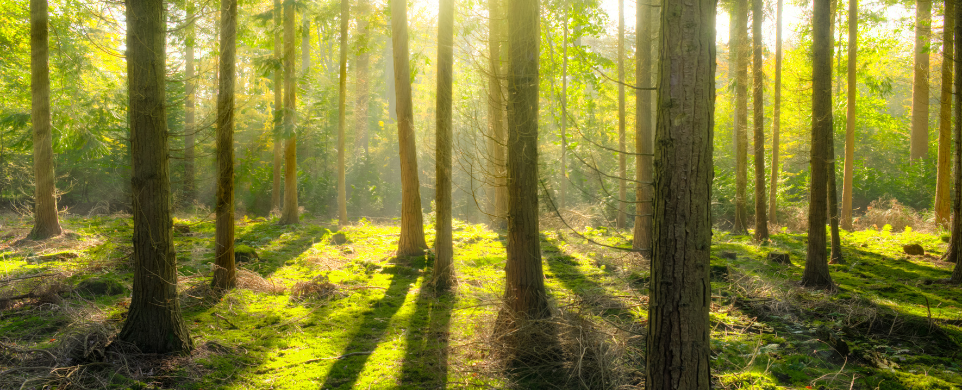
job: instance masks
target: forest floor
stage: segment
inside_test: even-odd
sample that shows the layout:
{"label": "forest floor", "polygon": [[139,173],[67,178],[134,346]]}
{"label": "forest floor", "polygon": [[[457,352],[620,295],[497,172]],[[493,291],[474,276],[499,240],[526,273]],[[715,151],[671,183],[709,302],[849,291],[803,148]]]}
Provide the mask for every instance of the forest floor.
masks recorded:
{"label": "forest floor", "polygon": [[[591,244],[584,238],[614,246],[629,246],[630,232],[588,228],[579,232],[543,230],[544,270],[552,303],[551,335],[559,353],[527,366],[504,364],[499,353],[505,346],[491,336],[503,294],[505,237],[483,225],[454,222],[456,289],[454,294],[436,295],[424,286],[431,272],[431,257],[395,259],[398,227],[364,221],[339,229],[330,221],[303,221],[299,226],[279,226],[271,219],[237,221],[237,244],[256,250],[257,258],[240,262],[239,287],[216,301],[209,292],[214,226],[211,217],[181,216],[175,220],[181,307],[196,349],[188,356],[144,355],[113,342],[126,314],[132,282],[130,216],[67,216],[61,221],[68,234],[45,242],[22,241],[32,221],[10,214],[0,216],[0,389],[73,388],[295,389],[476,388],[643,388],[648,263],[637,255]],[[941,236],[912,232],[894,233],[884,229],[842,234],[846,264],[830,265],[838,293],[811,291],[798,286],[804,260],[806,236],[781,232],[764,245],[753,244],[749,237],[715,232],[712,250],[712,368],[716,389],[958,389],[962,379],[962,289],[939,282],[949,276],[953,265],[938,260],[946,245]],[[903,253],[902,244],[919,243],[927,254],[912,257]],[[788,252],[791,264],[768,262],[768,252]],[[427,227],[429,243],[433,241],[433,228]]]}

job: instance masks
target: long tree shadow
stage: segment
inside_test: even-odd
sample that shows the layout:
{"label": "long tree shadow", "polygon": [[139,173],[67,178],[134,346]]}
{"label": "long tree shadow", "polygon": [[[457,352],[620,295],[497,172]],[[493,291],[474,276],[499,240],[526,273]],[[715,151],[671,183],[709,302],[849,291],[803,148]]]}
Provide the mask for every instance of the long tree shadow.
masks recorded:
{"label": "long tree shadow", "polygon": [[[259,260],[241,265],[264,276],[270,275],[286,264],[290,260],[295,259],[305,252],[331,232],[329,228],[323,226],[309,225],[294,228],[279,226],[269,223],[263,223],[252,226],[239,236],[237,243],[251,246],[258,252]],[[290,236],[284,237],[287,232]]]}
{"label": "long tree shadow", "polygon": [[400,386],[406,388],[413,388],[422,387],[444,389],[447,385],[447,380],[450,332],[449,328],[455,297],[449,293],[437,296],[426,286],[422,283],[415,309],[409,320],[406,338],[406,352],[400,378]]}

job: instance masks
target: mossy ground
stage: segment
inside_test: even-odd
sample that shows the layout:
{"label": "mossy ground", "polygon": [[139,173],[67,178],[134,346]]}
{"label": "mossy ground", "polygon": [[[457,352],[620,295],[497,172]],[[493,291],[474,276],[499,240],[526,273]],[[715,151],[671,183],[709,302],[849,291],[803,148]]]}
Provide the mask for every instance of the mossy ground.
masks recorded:
{"label": "mossy ground", "polygon": [[[130,297],[130,216],[66,217],[62,222],[69,234],[44,243],[14,243],[28,232],[30,221],[8,215],[0,217],[0,280],[39,273],[57,274],[68,288],[91,276],[122,281],[129,291],[113,296],[85,297],[64,288],[56,301],[24,300],[0,312],[0,388],[29,386],[199,389],[300,388],[634,388],[643,386],[648,263],[635,255],[590,244],[571,231],[543,231],[544,272],[554,312],[554,333],[562,352],[556,361],[520,369],[500,361],[491,335],[503,290],[505,237],[483,225],[454,222],[457,287],[453,294],[434,294],[429,287],[432,257],[394,259],[398,227],[362,221],[338,230],[332,221],[304,221],[298,226],[278,226],[274,220],[237,220],[237,243],[256,249],[259,259],[239,264],[251,273],[246,284],[216,301],[203,294],[213,261],[213,222],[183,215],[175,223],[191,227],[175,234],[184,316],[197,349],[189,356],[162,357],[112,353],[97,361],[56,360],[63,367],[32,371],[26,368],[44,350],[60,355],[70,335],[97,327],[110,334],[120,327]],[[712,363],[718,389],[955,389],[962,380],[959,349],[962,338],[962,289],[931,281],[949,277],[952,265],[937,261],[946,246],[938,236],[913,232],[893,233],[885,230],[843,233],[845,264],[830,266],[838,293],[811,291],[797,287],[804,261],[805,235],[781,233],[759,246],[746,237],[716,231],[712,250]],[[592,240],[626,247],[631,234],[602,228],[579,232]],[[335,287],[320,295],[294,296],[308,282],[329,282]],[[932,256],[909,257],[901,253],[902,243],[920,243]],[[792,265],[768,264],[764,255],[775,250],[790,253]],[[336,232],[344,233],[350,241],[338,246],[330,238]],[[432,227],[426,228],[428,243],[433,241]],[[734,252],[734,259],[720,257],[721,252]],[[76,255],[44,256],[68,252]]]}

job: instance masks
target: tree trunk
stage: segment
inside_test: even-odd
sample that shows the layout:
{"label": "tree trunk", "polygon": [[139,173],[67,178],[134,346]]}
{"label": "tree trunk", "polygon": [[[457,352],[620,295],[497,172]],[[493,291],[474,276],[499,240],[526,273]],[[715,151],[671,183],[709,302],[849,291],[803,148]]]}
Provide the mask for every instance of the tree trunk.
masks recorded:
{"label": "tree trunk", "polygon": [[627,184],[626,180],[627,176],[626,145],[625,93],[624,48],[625,45],[624,0],[618,0],[619,17],[618,42],[618,72],[619,82],[618,86],[619,98],[619,152],[619,186],[618,213],[616,221],[616,225],[618,229],[624,229],[626,226],[627,210],[626,212],[627,198]]}
{"label": "tree trunk", "polygon": [[356,87],[355,94],[355,111],[354,116],[355,126],[355,146],[356,154],[366,160],[369,155],[368,115],[369,95],[369,88],[368,84],[370,56],[368,42],[370,41],[368,23],[370,8],[369,0],[358,0],[355,12],[357,23],[357,37],[359,48],[355,63],[355,81]]}
{"label": "tree trunk", "polygon": [[915,30],[916,38],[915,42],[914,77],[912,101],[912,126],[910,150],[910,160],[923,159],[927,155],[928,149],[929,85],[928,81],[929,75],[929,50],[931,27],[931,0],[916,0],[916,25]]}
{"label": "tree trunk", "polygon": [[565,7],[565,18],[563,22],[562,61],[562,81],[561,104],[561,166],[560,189],[558,206],[559,211],[563,211],[567,206],[566,201],[568,174],[566,161],[567,147],[566,133],[567,131],[567,88],[568,84],[567,80],[568,72],[568,50],[569,30],[568,26],[569,12]]}
{"label": "tree trunk", "polygon": [[215,291],[231,289],[236,286],[236,271],[234,253],[234,153],[233,144],[235,100],[234,96],[236,57],[236,32],[237,4],[236,0],[221,0],[220,66],[217,105],[217,135],[216,140],[218,175],[216,204],[215,267],[212,284]]}
{"label": "tree trunk", "polygon": [[489,158],[489,173],[494,176],[490,181],[492,185],[491,198],[489,202],[492,206],[493,224],[495,228],[504,228],[506,223],[508,196],[506,177],[507,177],[505,159],[506,147],[505,126],[506,114],[504,76],[504,57],[501,48],[506,39],[504,35],[504,26],[505,18],[502,0],[488,0],[489,12],[489,59],[490,63],[489,74],[489,97],[488,116],[490,132],[487,143]]}
{"label": "tree trunk", "polygon": [[829,162],[827,168],[828,191],[827,195],[829,224],[830,224],[831,245],[830,264],[843,264],[844,260],[842,255],[841,248],[839,226],[839,211],[837,197],[837,181],[834,145],[834,131],[831,131],[828,145],[828,150]]}
{"label": "tree trunk", "polygon": [[350,4],[349,0],[341,0],[340,33],[339,91],[338,108],[338,161],[337,165],[338,173],[337,191],[338,207],[338,222],[341,227],[348,223],[347,210],[346,179],[345,166],[345,136],[346,116],[345,109],[347,78],[347,55],[349,50],[348,41],[348,29],[350,8]]}
{"label": "tree trunk", "polygon": [[453,270],[452,213],[452,121],[454,18],[454,0],[440,0],[438,20],[438,64],[436,110],[436,238],[435,245],[436,255],[432,282],[437,290],[447,290],[452,286],[454,277]]}
{"label": "tree trunk", "polygon": [[299,223],[298,213],[296,152],[297,136],[295,125],[296,101],[296,77],[294,69],[295,53],[294,39],[295,41],[295,11],[293,2],[287,1],[283,7],[284,11],[284,56],[283,60],[284,74],[284,111],[283,116],[284,132],[286,137],[284,157],[285,161],[285,173],[284,182],[285,186],[282,216],[279,222],[283,225]]}
{"label": "tree trunk", "polygon": [[944,229],[949,228],[950,208],[950,180],[951,170],[949,161],[951,154],[950,145],[952,141],[951,127],[952,115],[952,58],[954,26],[956,22],[954,18],[955,6],[955,0],[945,0],[945,6],[943,40],[943,59],[942,63],[938,151],[936,196],[934,208],[936,223],[939,228]]}
{"label": "tree trunk", "polygon": [[635,90],[636,110],[635,136],[636,166],[636,192],[635,197],[636,207],[633,236],[633,249],[638,251],[643,255],[649,255],[651,248],[652,211],[652,155],[653,151],[651,121],[652,116],[651,107],[651,90],[640,88],[650,88],[654,86],[652,82],[651,46],[652,24],[651,10],[652,5],[646,0],[637,2],[636,17],[636,83],[639,88]]}
{"label": "tree trunk", "polygon": [[413,126],[413,111],[411,95],[411,83],[409,67],[407,12],[406,0],[391,0],[391,12],[395,89],[397,93],[396,105],[397,109],[399,149],[402,187],[401,230],[397,253],[398,257],[420,255],[427,247],[424,237],[422,212],[420,199],[415,136]]}
{"label": "tree trunk", "polygon": [[170,208],[169,157],[164,88],[166,66],[164,0],[128,1],[126,11],[127,35],[126,39],[132,169],[133,259],[134,271],[132,296],[128,316],[118,337],[137,346],[144,353],[186,352],[192,349],[192,342],[181,315],[177,291],[176,255],[173,246]]}
{"label": "tree trunk", "polygon": [[775,71],[773,91],[773,116],[772,161],[770,182],[769,209],[768,217],[774,224],[777,220],[777,193],[779,170],[779,140],[780,122],[781,88],[782,54],[782,24],[783,0],[777,0],[776,11],[776,39],[775,62]]}
{"label": "tree trunk", "polygon": [[710,294],[709,269],[711,238],[711,185],[713,177],[713,141],[715,84],[715,0],[700,0],[690,2],[663,2],[661,29],[663,46],[671,50],[662,50],[659,69],[658,118],[656,137],[654,193],[654,226],[652,247],[647,368],[645,388],[653,390],[670,389],[710,389],[710,327],[709,322]]}
{"label": "tree trunk", "polygon": [[858,0],[849,0],[849,22],[848,55],[847,118],[845,152],[845,157],[843,179],[842,210],[841,225],[845,230],[852,230],[853,226],[852,204],[853,190],[854,158],[855,128],[856,124],[857,94],[857,86],[856,81],[857,69],[858,17]]}
{"label": "tree trunk", "polygon": [[195,170],[195,95],[196,85],[194,64],[195,58],[194,46],[195,42],[195,18],[192,5],[188,5],[185,47],[186,45],[185,62],[185,113],[184,132],[185,152],[183,196],[182,203],[186,206],[191,205],[196,197]]}
{"label": "tree trunk", "polygon": [[48,6],[46,0],[30,0],[31,28],[31,83],[32,103],[31,118],[33,130],[33,148],[35,183],[34,226],[29,234],[30,238],[40,240],[60,235],[62,230],[58,219],[52,144],[50,102],[50,89],[48,59]]}
{"label": "tree trunk", "polygon": [[736,122],[735,126],[736,146],[736,192],[734,233],[739,234],[747,233],[748,220],[746,208],[747,174],[747,126],[748,108],[747,104],[748,96],[748,55],[749,45],[747,36],[748,0],[735,0],[736,4],[735,8],[736,38],[737,61],[736,66],[737,70],[736,86]]}
{"label": "tree trunk", "polygon": [[273,92],[274,96],[273,115],[273,170],[272,199],[271,208],[272,212],[281,210],[281,168],[283,164],[283,153],[281,141],[282,128],[281,127],[283,111],[282,107],[283,103],[283,88],[281,80],[282,74],[280,67],[280,63],[282,60],[281,47],[282,43],[281,34],[281,5],[280,0],[274,0],[274,18],[275,28],[273,50],[273,58],[275,62],[275,68],[273,74]]}
{"label": "tree trunk", "polygon": [[826,230],[827,192],[829,159],[834,158],[828,154],[833,129],[832,94],[832,61],[833,47],[832,43],[831,6],[830,0],[814,0],[813,24],[812,129],[811,153],[810,158],[811,169],[810,202],[809,207],[807,253],[806,262],[801,282],[803,286],[831,290],[834,286],[829,272],[826,254]]}
{"label": "tree trunk", "polygon": [[753,115],[754,141],[755,195],[755,225],[754,240],[760,242],[765,241],[769,239],[768,223],[766,213],[766,206],[764,146],[764,104],[763,100],[764,86],[763,82],[764,76],[763,69],[762,23],[764,19],[763,8],[763,0],[753,0],[752,22],[753,40]]}
{"label": "tree trunk", "polygon": [[[962,77],[955,77],[953,82],[956,92],[954,96],[954,181],[952,229],[950,243],[945,260],[956,264],[949,281],[954,284],[962,284],[962,262],[959,257],[962,252],[962,94],[957,92],[962,90]],[[955,23],[954,33],[955,59],[962,55],[962,23]],[[962,74],[962,62],[953,60],[955,76]],[[955,8],[955,20],[962,20],[962,6]]]}

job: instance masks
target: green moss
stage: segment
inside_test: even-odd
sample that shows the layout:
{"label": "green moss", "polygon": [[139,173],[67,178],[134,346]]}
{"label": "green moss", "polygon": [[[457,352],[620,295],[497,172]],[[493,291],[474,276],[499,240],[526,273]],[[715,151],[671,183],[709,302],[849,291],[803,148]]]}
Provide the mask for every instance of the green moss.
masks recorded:
{"label": "green moss", "polygon": [[726,389],[762,390],[775,390],[779,389],[769,376],[761,373],[751,372],[745,372],[743,373],[737,373],[721,375],[718,379]]}

